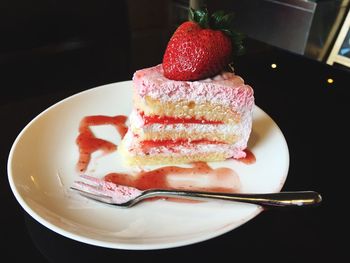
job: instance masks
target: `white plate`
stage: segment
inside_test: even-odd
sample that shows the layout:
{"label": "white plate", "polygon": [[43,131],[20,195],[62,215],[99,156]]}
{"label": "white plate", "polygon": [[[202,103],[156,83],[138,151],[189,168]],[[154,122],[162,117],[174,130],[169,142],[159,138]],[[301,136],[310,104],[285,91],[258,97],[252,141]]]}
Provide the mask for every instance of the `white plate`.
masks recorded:
{"label": "white plate", "polygon": [[[121,209],[104,205],[83,198],[71,192],[68,188],[77,177],[76,167],[78,151],[75,141],[80,120],[87,115],[129,115],[132,105],[132,81],[124,81],[95,88],[72,96],[54,105],[43,112],[30,122],[17,137],[10,152],[8,162],[8,176],[11,188],[20,205],[34,218],[43,225],[58,233],[75,240],[99,246],[123,249],[161,249],[191,244],[212,238],[230,231],[255,217],[262,209],[255,205],[217,201],[198,203],[181,203],[162,200],[145,202],[130,209]],[[249,143],[249,149],[255,154],[256,162],[249,165],[233,160],[217,163],[210,163],[212,167],[228,167],[234,169],[240,177],[243,192],[277,192],[281,190],[287,176],[289,165],[289,153],[285,139],[279,128],[271,118],[258,107],[255,107],[253,129]],[[98,157],[89,168],[89,173],[93,175],[103,175],[110,171],[128,170],[120,162],[117,153]],[[109,139],[118,144],[119,136],[113,128],[102,126],[95,130],[99,137]]]}

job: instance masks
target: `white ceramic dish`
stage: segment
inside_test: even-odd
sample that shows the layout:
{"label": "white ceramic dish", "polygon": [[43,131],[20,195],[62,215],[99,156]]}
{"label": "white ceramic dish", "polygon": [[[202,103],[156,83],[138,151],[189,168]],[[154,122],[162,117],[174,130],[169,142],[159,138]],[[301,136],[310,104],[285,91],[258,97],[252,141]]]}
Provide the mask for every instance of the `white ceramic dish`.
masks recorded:
{"label": "white ceramic dish", "polygon": [[[75,143],[78,132],[79,121],[87,115],[129,115],[132,105],[132,87],[131,80],[98,87],[72,96],[50,107],[35,118],[24,128],[15,141],[10,152],[8,162],[8,176],[11,188],[20,205],[36,220],[53,231],[75,240],[99,246],[122,249],[160,249],[181,246],[207,240],[230,231],[255,217],[262,209],[255,205],[217,201],[198,203],[180,203],[161,200],[146,202],[129,209],[114,208],[85,199],[71,192],[69,188],[77,176],[76,165],[78,157],[78,149]],[[259,107],[255,107],[253,129],[249,143],[249,148],[255,155],[256,163],[248,165],[234,160],[209,164],[213,167],[225,166],[234,169],[240,177],[243,192],[276,192],[280,191],[286,179],[289,166],[289,152],[284,136],[274,121],[264,112]],[[96,176],[114,171],[128,170],[120,162],[117,153],[97,157],[88,169],[89,174]],[[119,136],[114,128],[101,126],[94,130],[98,136],[112,141],[118,144]]]}

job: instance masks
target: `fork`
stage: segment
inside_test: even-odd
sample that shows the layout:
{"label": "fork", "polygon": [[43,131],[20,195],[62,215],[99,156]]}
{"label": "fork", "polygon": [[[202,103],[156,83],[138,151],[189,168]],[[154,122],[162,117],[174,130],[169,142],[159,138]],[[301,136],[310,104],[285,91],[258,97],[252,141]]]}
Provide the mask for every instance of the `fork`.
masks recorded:
{"label": "fork", "polygon": [[314,191],[293,191],[273,193],[258,193],[254,194],[248,193],[232,193],[210,192],[197,191],[179,190],[157,189],[151,189],[142,191],[133,187],[123,185],[119,185],[86,175],[81,175],[80,177],[86,181],[75,181],[73,186],[71,188],[83,196],[100,202],[121,207],[131,207],[144,200],[153,197],[173,197],[198,200],[205,199],[214,199],[247,203],[259,205],[266,207],[293,207],[317,205],[323,200],[320,194]]}

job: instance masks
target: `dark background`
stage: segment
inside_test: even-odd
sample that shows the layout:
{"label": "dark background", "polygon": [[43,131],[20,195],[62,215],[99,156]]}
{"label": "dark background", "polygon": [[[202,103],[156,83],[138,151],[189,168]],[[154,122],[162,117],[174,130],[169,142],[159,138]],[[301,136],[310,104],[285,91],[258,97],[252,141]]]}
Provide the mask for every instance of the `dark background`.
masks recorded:
{"label": "dark background", "polygon": [[[92,85],[97,85],[107,81],[111,82],[123,79],[130,78],[130,36],[127,5],[125,1],[112,1],[108,0],[96,1],[16,1],[0,1],[0,30],[1,34],[0,49],[0,70],[3,83],[6,83],[5,94],[1,95],[1,100],[14,99],[21,97],[35,96],[56,90],[74,91],[87,88]],[[64,86],[61,79],[65,79]],[[17,91],[20,86],[22,91]],[[81,83],[81,79],[86,79]]]}
{"label": "dark background", "polygon": [[[135,70],[160,63],[168,40],[178,24],[187,19],[187,9],[190,1],[180,0],[98,0],[1,0],[0,5],[0,73],[6,88],[0,100],[38,95],[55,90],[65,90],[73,92],[102,84],[129,79]],[[299,12],[306,4],[297,5],[298,0],[290,0],[291,5],[276,5],[272,2],[251,0],[243,2],[219,0],[221,1],[191,1],[205,4],[213,10],[223,9],[236,12],[236,26],[251,38],[281,46],[289,50],[288,41],[296,46],[300,45],[295,39],[303,39],[310,33],[311,39],[306,47],[304,56],[310,56],[309,52],[320,53],[320,48],[324,43],[339,9],[340,0],[311,1],[319,3],[314,15],[314,21],[310,28],[303,25],[302,21],[308,24],[310,19],[307,11]],[[303,47],[296,47],[295,52],[300,53]],[[18,86],[23,88],[21,92],[16,91]],[[63,86],[61,81],[65,77]]]}

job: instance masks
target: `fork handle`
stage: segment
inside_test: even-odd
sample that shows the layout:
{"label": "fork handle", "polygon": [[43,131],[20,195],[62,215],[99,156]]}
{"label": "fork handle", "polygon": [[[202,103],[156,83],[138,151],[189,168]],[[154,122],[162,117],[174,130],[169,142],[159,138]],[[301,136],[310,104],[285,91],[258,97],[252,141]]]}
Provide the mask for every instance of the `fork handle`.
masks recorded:
{"label": "fork handle", "polygon": [[144,191],[145,196],[150,197],[156,196],[173,197],[187,198],[194,199],[217,199],[221,200],[232,201],[255,204],[263,206],[272,207],[282,207],[305,206],[314,205],[318,204],[322,201],[322,197],[319,193],[312,191],[293,191],[273,193],[255,194],[233,193],[224,193],[206,192],[192,191],[170,190],[155,189],[155,190]]}

